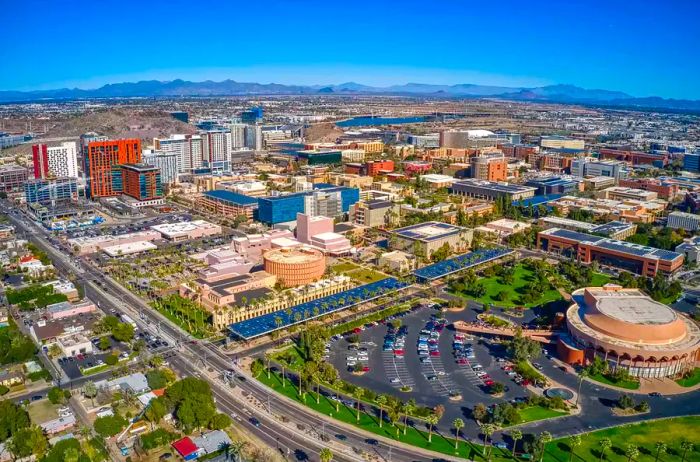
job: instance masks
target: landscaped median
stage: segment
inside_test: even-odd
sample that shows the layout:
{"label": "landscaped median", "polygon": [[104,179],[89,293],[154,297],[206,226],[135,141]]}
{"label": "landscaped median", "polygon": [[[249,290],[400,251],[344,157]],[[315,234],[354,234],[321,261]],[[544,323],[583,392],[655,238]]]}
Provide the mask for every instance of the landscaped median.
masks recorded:
{"label": "landscaped median", "polygon": [[[300,397],[297,386],[291,379],[286,379],[283,388],[281,375],[276,371],[272,371],[268,379],[267,371],[262,373],[256,378],[262,383],[279,393],[320,413],[377,435],[418,447],[448,455],[463,457],[471,460],[482,461],[487,460],[483,453],[483,447],[466,440],[460,438],[455,449],[455,439],[433,431],[432,436],[426,423],[426,430],[420,430],[411,425],[411,418],[408,426],[404,427],[403,422],[403,417],[397,418],[394,423],[386,422],[380,428],[378,417],[364,412],[360,412],[358,421],[356,407],[338,403],[327,396],[321,394],[318,404],[316,392],[307,392]],[[507,451],[493,448],[491,460],[495,462],[499,461],[514,460]]]}
{"label": "landscaped median", "polygon": [[700,368],[696,368],[684,374],[683,378],[676,380],[676,383],[683,387],[693,387],[700,384]]}

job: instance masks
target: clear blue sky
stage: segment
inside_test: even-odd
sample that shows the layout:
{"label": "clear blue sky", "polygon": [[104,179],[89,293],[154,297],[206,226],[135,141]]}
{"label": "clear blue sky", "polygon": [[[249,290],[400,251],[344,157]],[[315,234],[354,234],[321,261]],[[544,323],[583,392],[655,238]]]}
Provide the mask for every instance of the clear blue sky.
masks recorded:
{"label": "clear blue sky", "polygon": [[226,80],[310,84],[328,84],[354,81],[375,86],[411,82],[434,83],[465,83],[532,86],[557,83],[624,91],[634,95],[700,99],[700,0],[533,0],[527,1],[423,0],[323,1],[229,0],[207,1],[113,0],[73,1],[0,0],[2,45],[0,49],[0,90],[21,90],[65,87],[95,88],[106,83],[151,79]]}

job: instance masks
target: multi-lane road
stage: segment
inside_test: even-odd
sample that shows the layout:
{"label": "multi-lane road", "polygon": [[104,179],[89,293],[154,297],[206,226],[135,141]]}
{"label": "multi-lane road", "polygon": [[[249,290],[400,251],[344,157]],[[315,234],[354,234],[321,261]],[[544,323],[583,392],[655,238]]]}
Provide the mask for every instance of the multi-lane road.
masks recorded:
{"label": "multi-lane road", "polygon": [[[334,460],[353,462],[361,459],[360,452],[374,455],[374,459],[403,462],[420,462],[451,458],[425,452],[419,449],[398,444],[323,417],[308,409],[269,390],[261,384],[249,377],[244,380],[234,379],[236,389],[222,380],[226,371],[235,371],[234,376],[245,376],[245,372],[235,368],[231,359],[216,346],[206,341],[196,341],[155,310],[151,309],[144,301],[83,260],[73,258],[50,242],[44,229],[17,213],[10,213],[10,208],[3,201],[0,208],[29,239],[49,254],[60,273],[75,274],[85,290],[85,294],[99,304],[100,308],[106,312],[114,311],[131,316],[142,330],[160,336],[177,346],[176,354],[168,358],[170,365],[181,375],[197,376],[210,382],[218,407],[233,417],[238,424],[289,460],[318,460],[318,454],[323,447],[330,447],[334,453]],[[368,443],[371,439],[380,441],[378,445]],[[343,435],[343,440],[338,439],[335,435]],[[252,418],[257,419],[259,423],[253,424]],[[331,438],[323,440],[322,435]]]}

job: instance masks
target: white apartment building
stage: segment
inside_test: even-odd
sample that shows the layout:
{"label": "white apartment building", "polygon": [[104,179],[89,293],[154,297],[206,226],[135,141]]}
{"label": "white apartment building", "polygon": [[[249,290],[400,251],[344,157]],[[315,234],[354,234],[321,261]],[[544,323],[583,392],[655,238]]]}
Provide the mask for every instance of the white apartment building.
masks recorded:
{"label": "white apartment building", "polygon": [[689,213],[676,211],[669,213],[668,218],[667,227],[674,229],[683,229],[687,231],[697,231],[700,227],[700,215]]}
{"label": "white apartment building", "polygon": [[65,177],[78,178],[77,146],[76,142],[63,142],[60,146],[52,147],[47,147],[48,167],[50,174],[54,177]]}
{"label": "white apartment building", "polygon": [[203,146],[203,140],[201,136],[197,135],[188,135],[176,134],[166,138],[154,138],[154,144],[155,150],[167,153],[174,153],[176,156],[177,173],[189,173],[194,169],[201,168],[203,164],[202,160]]}
{"label": "white apartment building", "polygon": [[164,184],[170,184],[177,183],[178,179],[178,169],[177,165],[178,161],[178,157],[176,153],[151,150],[144,150],[143,155],[143,161],[145,164],[154,166],[160,168],[161,178],[161,182]]}

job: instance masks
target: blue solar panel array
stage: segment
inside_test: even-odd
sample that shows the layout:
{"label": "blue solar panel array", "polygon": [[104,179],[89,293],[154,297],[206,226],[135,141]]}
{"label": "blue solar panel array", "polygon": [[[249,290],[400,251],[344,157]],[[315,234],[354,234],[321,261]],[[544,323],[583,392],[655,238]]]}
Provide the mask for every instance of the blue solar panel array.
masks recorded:
{"label": "blue solar panel array", "polygon": [[507,255],[514,251],[508,248],[498,248],[496,249],[485,249],[479,250],[465,254],[424,267],[417,270],[413,273],[419,281],[425,281],[434,280],[455,272],[463,270]]}
{"label": "blue solar panel array", "polygon": [[[344,309],[357,303],[406,287],[408,285],[393,278],[388,278],[361,286],[329,296],[321,298],[292,307],[290,316],[284,309],[239,322],[230,325],[229,330],[236,336],[246,339],[252,338],[316,317]],[[275,324],[275,318],[280,318],[281,324]],[[295,316],[298,312],[300,320],[296,321]],[[314,309],[318,309],[318,315],[314,315]]]}
{"label": "blue solar panel array", "polygon": [[595,243],[606,239],[598,236],[578,232],[564,229],[555,229],[550,234],[554,236],[560,237],[577,241],[583,243]]}

